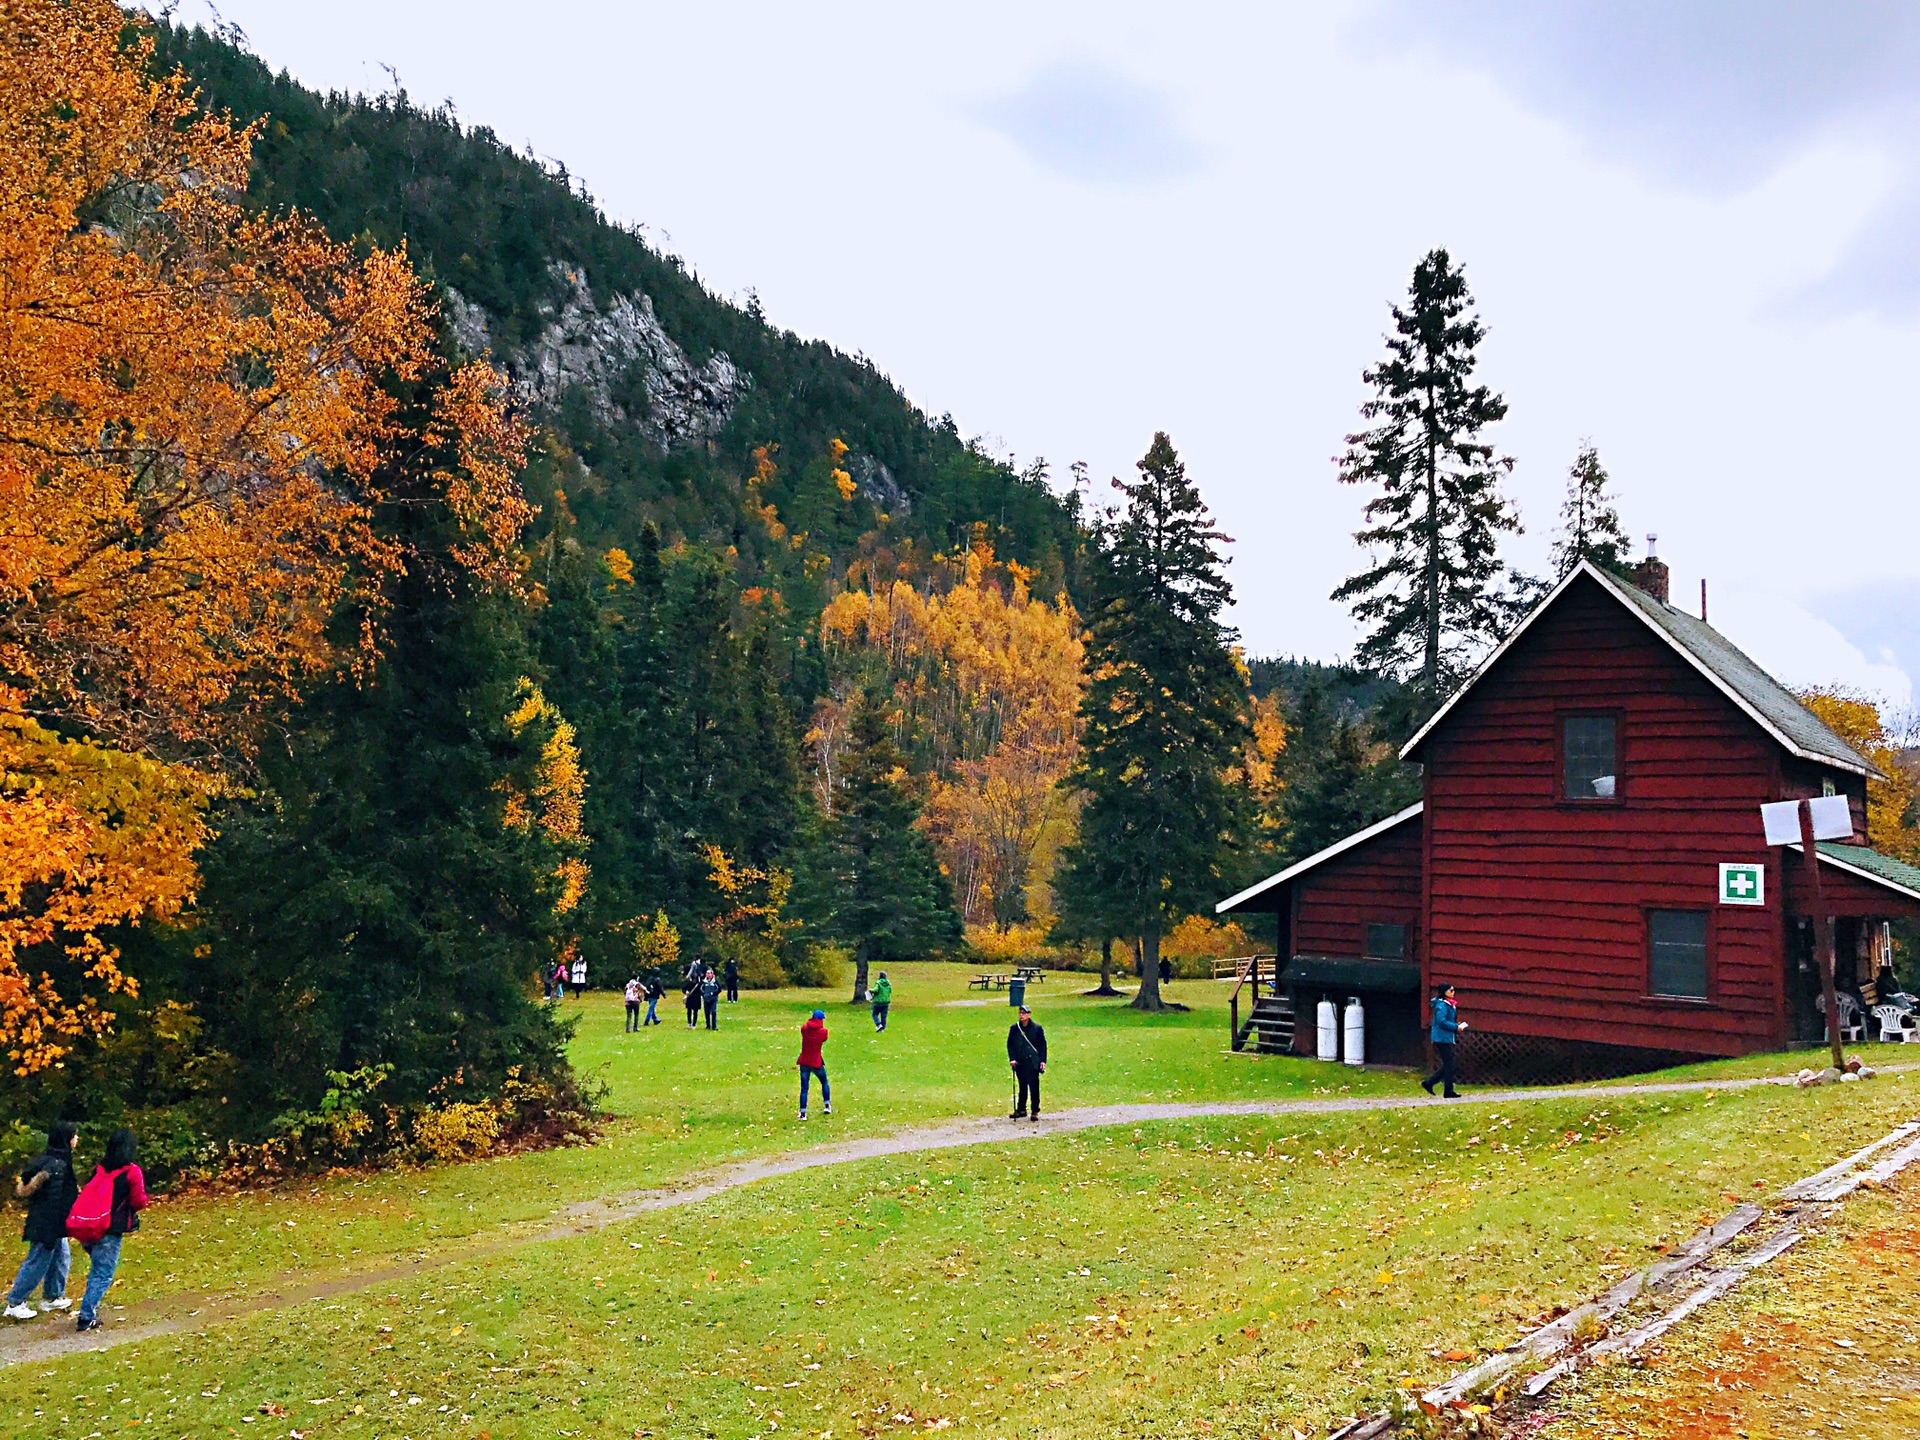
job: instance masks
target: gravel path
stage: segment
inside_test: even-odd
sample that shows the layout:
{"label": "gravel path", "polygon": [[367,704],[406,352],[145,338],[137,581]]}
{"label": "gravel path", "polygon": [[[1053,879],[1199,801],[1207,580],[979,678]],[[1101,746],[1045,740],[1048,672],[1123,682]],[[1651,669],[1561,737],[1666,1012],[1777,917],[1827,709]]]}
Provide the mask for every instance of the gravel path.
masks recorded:
{"label": "gravel path", "polygon": [[286,1308],[405,1281],[453,1263],[482,1258],[531,1244],[579,1237],[649,1213],[703,1203],[734,1190],[802,1172],[883,1157],[1058,1137],[1095,1129],[1157,1121],[1226,1116],[1315,1115],[1403,1110],[1441,1106],[1473,1108],[1584,1098],[1737,1090],[1792,1083],[1790,1078],[1769,1078],[1475,1091],[1449,1102],[1418,1095],[1284,1100],[1122,1104],[1073,1108],[1050,1114],[1036,1122],[1016,1122],[1002,1117],[958,1119],[726,1165],[678,1185],[629,1192],[568,1205],[550,1221],[506,1226],[494,1234],[380,1268],[322,1280],[289,1274],[283,1288],[223,1295],[157,1297],[117,1313],[106,1329],[81,1336],[63,1316],[10,1324],[0,1335],[0,1367],[201,1330],[247,1315]]}

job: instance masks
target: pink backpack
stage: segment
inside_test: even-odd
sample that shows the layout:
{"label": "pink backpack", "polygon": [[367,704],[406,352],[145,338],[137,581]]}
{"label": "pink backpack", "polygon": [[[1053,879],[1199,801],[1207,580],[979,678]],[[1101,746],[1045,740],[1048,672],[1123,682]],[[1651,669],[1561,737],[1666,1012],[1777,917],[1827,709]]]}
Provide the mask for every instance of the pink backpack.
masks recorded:
{"label": "pink backpack", "polygon": [[96,1172],[81,1190],[70,1210],[66,1226],[68,1236],[84,1245],[95,1244],[106,1235],[111,1227],[115,1185],[119,1171],[109,1172],[102,1168],[96,1168]]}

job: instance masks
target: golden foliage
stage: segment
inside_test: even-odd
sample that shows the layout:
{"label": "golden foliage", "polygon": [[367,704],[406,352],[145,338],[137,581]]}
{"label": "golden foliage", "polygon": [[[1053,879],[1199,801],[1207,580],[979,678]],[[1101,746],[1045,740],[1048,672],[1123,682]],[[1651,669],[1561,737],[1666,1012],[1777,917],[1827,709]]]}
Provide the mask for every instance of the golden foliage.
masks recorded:
{"label": "golden foliage", "polygon": [[1160,954],[1176,961],[1223,959],[1249,955],[1254,951],[1253,942],[1237,922],[1216,923],[1200,915],[1188,915],[1161,939]]}
{"label": "golden foliage", "polygon": [[414,1137],[419,1148],[434,1161],[449,1162],[479,1158],[492,1153],[499,1144],[502,1122],[500,1107],[491,1103],[460,1101],[425,1108],[413,1120]]}
{"label": "golden foliage", "polygon": [[702,845],[701,854],[708,867],[710,881],[726,908],[704,925],[710,936],[751,935],[779,950],[801,922],[787,918],[783,911],[792,890],[792,873],[780,867],[760,868],[739,864],[716,845]]}
{"label": "golden foliage", "polygon": [[[150,79],[147,24],[106,0],[11,0],[0,9],[0,558],[0,1034],[17,1071],[41,1069],[111,1021],[98,996],[135,989],[98,933],[105,926],[173,915],[190,899],[216,755],[244,745],[262,708],[341,663],[327,626],[343,601],[364,611],[355,660],[371,657],[383,584],[407,558],[371,526],[383,466],[397,465],[431,486],[460,530],[454,558],[492,583],[517,584],[516,540],[530,513],[515,481],[523,435],[506,410],[504,380],[486,364],[468,365],[433,386],[425,416],[406,420],[387,380],[422,381],[437,365],[431,301],[401,252],[353,253],[299,215],[255,216],[242,209],[254,132],[197,112],[183,76]],[[58,956],[80,971],[86,995],[63,995],[49,971],[27,971]],[[143,756],[200,755],[205,774]]]}
{"label": "golden foliage", "polygon": [[574,728],[532,681],[523,677],[516,688],[516,703],[505,719],[509,733],[516,738],[536,723],[546,731],[534,770],[530,795],[512,780],[504,777],[497,785],[504,797],[503,821],[509,828],[526,829],[536,824],[550,842],[565,852],[554,873],[560,884],[554,904],[555,914],[566,915],[576,909],[584,897],[590,869],[581,855],[589,841],[582,823],[586,778]]}
{"label": "golden foliage", "polygon": [[[924,593],[901,579],[871,591],[843,591],[824,609],[821,624],[823,646],[832,654],[860,654],[878,661],[892,680],[899,724],[912,729],[933,775],[924,817],[954,883],[962,912],[971,922],[992,919],[996,894],[1005,915],[1008,901],[1028,890],[1035,860],[1071,821],[1070,804],[1058,785],[1077,757],[1084,675],[1079,620],[1063,594],[1052,605],[1030,596],[1030,573],[1015,563],[996,564],[991,548],[980,540],[957,563],[951,584],[941,593]],[[844,700],[830,697],[817,709],[810,735],[823,804],[831,808],[846,733]]]}
{"label": "golden foliage", "polygon": [[681,944],[680,934],[665,912],[657,911],[650,927],[637,930],[634,943],[636,963],[639,967],[671,970],[677,965]]}
{"label": "golden foliage", "polygon": [[1821,720],[1881,772],[1885,778],[1867,780],[1869,842],[1877,851],[1912,863],[1920,863],[1920,780],[1910,760],[1903,756],[1897,738],[1889,730],[1876,703],[1864,695],[1838,687],[1822,687],[1799,693],[1799,698]]}
{"label": "golden foliage", "polygon": [[118,952],[98,934],[112,925],[173,916],[192,900],[197,877],[190,857],[207,836],[208,781],[194,770],[63,738],[25,717],[0,711],[0,1042],[17,1074],[29,1074],[58,1060],[78,1037],[102,1032],[112,1018],[92,994],[62,997],[50,972],[31,974],[27,966],[59,957],[102,994],[135,994],[135,981],[120,970]]}
{"label": "golden foliage", "polygon": [[[214,738],[261,701],[334,664],[324,627],[343,595],[375,603],[379,581],[401,559],[369,526],[375,473],[400,432],[383,376],[417,379],[435,359],[430,302],[402,253],[374,250],[363,261],[301,216],[257,217],[241,209],[253,134],[196,112],[183,78],[147,79],[150,37],[121,43],[127,16],[108,0],[15,0],[0,20],[0,514],[0,660],[14,708],[69,720],[121,746]],[[491,367],[474,365],[451,378],[416,444],[469,537],[462,562],[502,574],[526,509],[513,482],[519,442]]]}
{"label": "golden foliage", "polygon": [[634,584],[634,572],[631,557],[622,548],[614,547],[608,550],[603,557],[603,563],[610,577],[609,590],[616,584],[622,584],[630,586]]}

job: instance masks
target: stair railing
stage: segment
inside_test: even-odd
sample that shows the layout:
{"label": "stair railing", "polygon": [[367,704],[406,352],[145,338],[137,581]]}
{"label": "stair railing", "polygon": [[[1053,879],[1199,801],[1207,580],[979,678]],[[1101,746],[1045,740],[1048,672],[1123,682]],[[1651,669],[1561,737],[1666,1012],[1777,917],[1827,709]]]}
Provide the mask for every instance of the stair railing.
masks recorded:
{"label": "stair railing", "polygon": [[[1230,1033],[1232,1050],[1237,1052],[1243,1049],[1245,1039],[1239,1023],[1239,998],[1242,989],[1251,982],[1253,989],[1252,1005],[1258,1004],[1261,961],[1262,957],[1256,955],[1248,958],[1230,997]],[[1248,1023],[1251,1027],[1251,1010]]]}

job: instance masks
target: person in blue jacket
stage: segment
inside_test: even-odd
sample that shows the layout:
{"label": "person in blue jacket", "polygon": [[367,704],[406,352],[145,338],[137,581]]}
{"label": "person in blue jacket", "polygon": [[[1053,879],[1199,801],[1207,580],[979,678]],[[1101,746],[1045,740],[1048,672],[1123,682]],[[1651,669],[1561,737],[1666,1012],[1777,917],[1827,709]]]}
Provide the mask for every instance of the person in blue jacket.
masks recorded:
{"label": "person in blue jacket", "polygon": [[1440,988],[1430,1002],[1431,1016],[1430,1038],[1438,1058],[1438,1068],[1423,1080],[1422,1087],[1430,1096],[1436,1082],[1442,1083],[1444,1098],[1458,1098],[1455,1088],[1455,1044],[1458,1032],[1468,1028],[1466,1024],[1458,1019],[1455,987],[1448,985]]}

